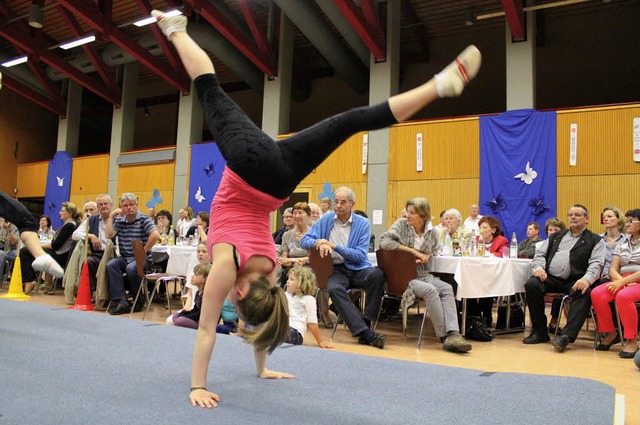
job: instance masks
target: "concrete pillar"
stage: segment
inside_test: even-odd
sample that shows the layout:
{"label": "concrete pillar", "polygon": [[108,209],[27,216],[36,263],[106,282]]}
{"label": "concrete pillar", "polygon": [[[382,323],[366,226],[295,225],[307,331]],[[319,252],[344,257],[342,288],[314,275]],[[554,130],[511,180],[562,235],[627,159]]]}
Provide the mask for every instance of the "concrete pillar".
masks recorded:
{"label": "concrete pillar", "polygon": [[284,13],[280,12],[281,14],[278,55],[278,76],[274,79],[270,79],[265,76],[262,121],[262,129],[266,134],[275,139],[278,135],[289,131],[290,119],[291,95],[293,48],[293,27],[290,21]]}
{"label": "concrete pillar", "polygon": [[119,205],[117,199],[118,167],[117,160],[121,152],[132,151],[135,125],[135,117],[137,94],[138,76],[139,62],[131,62],[123,65],[122,92],[122,101],[120,107],[114,107],[112,119],[112,126],[110,148],[108,187],[108,194],[113,198],[115,206]]}
{"label": "concrete pillar", "polygon": [[187,171],[189,168],[189,146],[202,140],[203,122],[203,110],[197,96],[193,82],[191,82],[190,94],[180,96],[179,105],[175,165],[173,207],[173,211],[176,212],[187,205],[188,201]]}
{"label": "concrete pillar", "polygon": [[514,43],[512,41],[509,25],[505,25],[506,29],[506,87],[507,99],[506,104],[507,110],[526,109],[535,109],[536,105],[536,51],[535,12],[526,13],[527,41]]}
{"label": "concrete pillar", "polygon": [[[387,230],[386,222],[387,210],[388,175],[389,145],[389,128],[369,132],[368,144],[367,189],[367,200],[366,211],[372,221],[375,210],[382,210],[382,224],[372,224],[372,231],[378,240],[380,234]],[[377,63],[371,55],[370,78],[370,105],[385,101],[390,97],[398,93],[399,83],[400,24],[401,18],[400,1],[387,2],[387,22],[386,61]]]}
{"label": "concrete pillar", "polygon": [[83,89],[81,85],[70,79],[69,78],[67,92],[67,104],[66,117],[59,117],[59,123],[57,143],[57,151],[65,151],[73,157],[77,156],[78,152],[79,134],[79,129],[81,116],[82,98]]}

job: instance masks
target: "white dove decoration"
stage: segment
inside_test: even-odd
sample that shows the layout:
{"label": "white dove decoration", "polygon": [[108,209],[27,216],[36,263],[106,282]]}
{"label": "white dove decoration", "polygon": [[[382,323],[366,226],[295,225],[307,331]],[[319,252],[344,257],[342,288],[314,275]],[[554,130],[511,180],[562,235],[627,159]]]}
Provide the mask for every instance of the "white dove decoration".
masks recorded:
{"label": "white dove decoration", "polygon": [[57,183],[59,187],[62,187],[64,184],[64,179],[66,178],[61,178],[56,176],[57,180]]}
{"label": "white dove decoration", "polygon": [[201,187],[199,186],[197,191],[195,195],[195,199],[200,203],[202,203],[205,199],[205,198],[202,194]]}
{"label": "white dove decoration", "polygon": [[528,185],[532,184],[533,180],[538,176],[538,173],[530,167],[530,163],[528,162],[527,161],[526,168],[526,172],[517,174],[514,178],[518,178],[526,184]]}

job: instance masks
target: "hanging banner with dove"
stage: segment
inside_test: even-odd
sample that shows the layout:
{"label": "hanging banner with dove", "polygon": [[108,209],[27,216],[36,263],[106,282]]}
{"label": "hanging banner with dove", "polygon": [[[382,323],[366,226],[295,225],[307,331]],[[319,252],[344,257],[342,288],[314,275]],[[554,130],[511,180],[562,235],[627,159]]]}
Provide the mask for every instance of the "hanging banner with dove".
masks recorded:
{"label": "hanging banner with dove", "polygon": [[[63,202],[68,201],[70,196],[70,187],[73,161],[71,156],[65,151],[57,151],[52,160],[49,161],[45,196],[44,210],[43,214],[47,215],[51,218],[52,227],[56,230],[62,226],[63,224],[59,217],[59,212]],[[84,206],[80,205],[77,209],[81,210]]]}
{"label": "hanging banner with dove", "polygon": [[556,216],[556,191],[557,183],[556,160],[556,112],[541,112],[529,109],[509,111],[496,116],[480,117],[480,206],[482,215],[492,215],[498,218],[508,239],[514,231],[519,241],[526,239],[526,227],[529,222],[537,221],[543,229],[546,219]]}
{"label": "hanging banner with dove", "polygon": [[191,150],[191,155],[188,204],[195,212],[204,211],[209,212],[211,203],[219,185],[226,162],[222,156],[215,142],[192,145]]}

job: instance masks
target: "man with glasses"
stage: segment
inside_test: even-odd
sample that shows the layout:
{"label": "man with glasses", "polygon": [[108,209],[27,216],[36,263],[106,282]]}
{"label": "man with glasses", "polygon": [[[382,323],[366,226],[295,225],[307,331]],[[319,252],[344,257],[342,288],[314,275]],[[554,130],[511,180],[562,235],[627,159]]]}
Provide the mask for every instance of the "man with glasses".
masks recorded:
{"label": "man with glasses", "polygon": [[571,294],[571,301],[567,323],[552,344],[557,352],[564,352],[568,344],[575,341],[584,323],[591,305],[590,294],[593,284],[598,281],[604,261],[605,253],[605,244],[602,238],[587,229],[589,214],[587,208],[579,204],[574,204],[568,212],[569,229],[556,232],[539,245],[532,262],[532,275],[525,285],[527,303],[529,308],[532,327],[532,333],[522,340],[524,344],[536,344],[550,341],[547,331],[547,319],[545,313],[544,295],[549,292]]}
{"label": "man with glasses", "polygon": [[293,228],[294,224],[292,208],[290,207],[286,208],[282,216],[284,227],[278,230],[273,234],[274,242],[277,246],[282,244],[282,238],[285,232]]}
{"label": "man with glasses", "polygon": [[[323,215],[301,239],[300,244],[303,249],[317,249],[322,257],[330,255],[334,265],[334,271],[328,279],[327,285],[329,294],[338,312],[342,317],[353,335],[358,337],[359,343],[371,345],[383,349],[386,336],[372,332],[370,325],[377,317],[383,292],[384,279],[382,270],[372,266],[367,257],[370,237],[370,221],[366,218],[352,213],[355,202],[355,193],[349,187],[341,187],[334,192],[334,209]],[[366,294],[366,306],[363,318],[351,299],[347,291],[352,288],[364,289]]]}
{"label": "man with glasses", "polygon": [[[105,232],[107,238],[112,239],[117,235],[120,256],[111,260],[107,264],[107,271],[111,300],[118,300],[118,304],[115,310],[110,313],[114,315],[129,313],[131,306],[125,294],[123,273],[126,272],[130,286],[131,293],[135,294],[138,290],[142,277],[137,275],[137,267],[133,250],[132,240],[140,240],[144,245],[144,249],[147,256],[147,265],[151,264],[151,249],[159,237],[156,227],[148,216],[141,213],[138,208],[138,199],[134,193],[124,193],[120,198],[120,207],[111,212],[107,220]],[[134,308],[134,312],[142,310],[144,301],[142,298]]]}
{"label": "man with glasses", "polygon": [[[108,240],[106,236],[106,225],[113,206],[111,197],[107,194],[97,195],[96,202],[87,202],[85,205],[85,213],[87,213],[87,218],[78,227],[72,235],[72,239],[76,241],[83,241],[88,238],[90,249],[86,259],[88,267],[91,292],[95,291],[97,286],[97,270],[102,259]],[[93,213],[89,214],[86,207],[92,203],[95,207]],[[88,223],[88,233],[87,230],[87,221]]]}

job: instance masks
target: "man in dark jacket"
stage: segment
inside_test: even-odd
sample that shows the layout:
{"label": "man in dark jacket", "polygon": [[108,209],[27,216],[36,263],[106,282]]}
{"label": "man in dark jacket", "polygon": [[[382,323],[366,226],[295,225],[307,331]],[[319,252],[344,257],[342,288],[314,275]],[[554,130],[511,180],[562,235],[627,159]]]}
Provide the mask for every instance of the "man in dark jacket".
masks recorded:
{"label": "man in dark jacket", "polygon": [[532,275],[526,283],[525,288],[532,326],[532,334],[522,340],[526,344],[535,344],[549,341],[545,311],[544,294],[551,292],[558,292],[572,295],[567,324],[552,344],[557,352],[564,352],[569,343],[574,342],[583,325],[591,305],[590,296],[591,286],[598,281],[604,261],[605,245],[601,237],[588,230],[589,213],[585,206],[575,204],[570,209],[568,215],[569,229],[554,233],[547,241],[542,242],[532,262]]}

